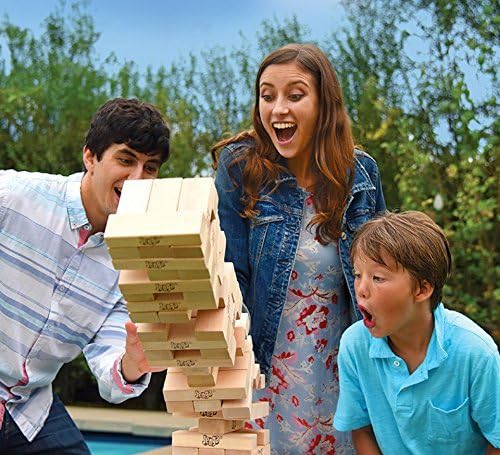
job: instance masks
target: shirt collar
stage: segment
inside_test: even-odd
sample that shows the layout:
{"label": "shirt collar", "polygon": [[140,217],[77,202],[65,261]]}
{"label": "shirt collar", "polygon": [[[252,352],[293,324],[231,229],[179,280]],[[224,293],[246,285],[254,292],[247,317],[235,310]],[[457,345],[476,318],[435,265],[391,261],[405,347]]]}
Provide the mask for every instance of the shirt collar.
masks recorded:
{"label": "shirt collar", "polygon": [[[424,362],[428,371],[439,366],[448,356],[448,355],[444,347],[445,331],[445,314],[443,304],[440,304],[434,312],[434,329],[429,344]],[[369,358],[392,358],[397,357],[393,352],[388,344],[387,337],[379,338],[375,338],[370,335],[370,339]]]}
{"label": "shirt collar", "polygon": [[73,230],[82,228],[84,226],[89,225],[89,223],[81,196],[81,185],[84,174],[85,173],[81,172],[70,175],[68,179],[65,198],[70,226]]}

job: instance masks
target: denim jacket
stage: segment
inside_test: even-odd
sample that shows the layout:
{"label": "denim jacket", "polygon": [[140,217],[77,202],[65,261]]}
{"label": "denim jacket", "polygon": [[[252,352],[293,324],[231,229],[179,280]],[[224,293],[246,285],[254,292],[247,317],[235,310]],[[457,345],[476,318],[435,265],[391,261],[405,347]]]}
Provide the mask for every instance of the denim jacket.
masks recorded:
{"label": "denim jacket", "polygon": [[[290,276],[294,265],[301,227],[306,192],[297,185],[296,179],[292,174],[281,175],[278,188],[270,194],[264,191],[255,207],[259,212],[255,219],[242,218],[243,208],[241,198],[243,194],[241,183],[244,159],[231,166],[232,161],[245,153],[247,142],[229,144],[221,151],[215,182],[219,197],[218,210],[222,229],[225,233],[227,241],[225,256],[226,262],[233,262],[245,304],[251,316],[251,332],[255,354],[263,372],[268,375],[282,311],[285,303]],[[361,317],[356,305],[354,290],[354,279],[349,258],[349,250],[354,234],[363,223],[385,208],[385,204],[377,164],[369,155],[356,149],[353,182],[342,219],[342,232],[338,242],[344,276],[348,286],[351,304],[350,312],[353,322]]]}

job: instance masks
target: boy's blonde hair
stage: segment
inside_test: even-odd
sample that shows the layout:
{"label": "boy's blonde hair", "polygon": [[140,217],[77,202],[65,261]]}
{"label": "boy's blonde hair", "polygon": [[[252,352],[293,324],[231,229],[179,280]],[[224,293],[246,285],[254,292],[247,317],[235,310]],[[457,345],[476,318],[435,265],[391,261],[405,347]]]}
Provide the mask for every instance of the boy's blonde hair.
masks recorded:
{"label": "boy's blonde hair", "polygon": [[384,252],[390,256],[411,275],[416,285],[420,285],[424,280],[435,287],[430,299],[431,312],[438,306],[441,300],[443,287],[451,272],[452,264],[452,258],[448,242],[442,229],[426,214],[416,211],[407,211],[402,213],[385,212],[365,223],[357,233],[352,243],[350,252],[351,264],[355,257],[361,254],[376,262],[387,266],[381,257]]}

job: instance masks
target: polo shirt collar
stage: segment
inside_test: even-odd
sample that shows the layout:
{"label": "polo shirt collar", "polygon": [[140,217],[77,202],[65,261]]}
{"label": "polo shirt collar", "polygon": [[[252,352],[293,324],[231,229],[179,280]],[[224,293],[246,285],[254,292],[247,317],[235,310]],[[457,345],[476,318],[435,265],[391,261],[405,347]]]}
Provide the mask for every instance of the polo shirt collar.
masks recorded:
{"label": "polo shirt collar", "polygon": [[81,184],[84,173],[82,172],[73,174],[68,177],[65,200],[66,202],[68,217],[71,229],[73,230],[82,228],[84,226],[89,224],[88,220],[81,196]]}
{"label": "polo shirt collar", "polygon": [[430,370],[439,366],[448,356],[448,355],[445,349],[445,337],[446,335],[445,330],[446,328],[445,313],[443,304],[441,302],[434,312],[434,329],[425,360],[427,370]]}
{"label": "polo shirt collar", "polygon": [[[420,367],[425,366],[425,375],[427,378],[427,371],[437,367],[449,356],[444,348],[445,344],[445,330],[446,326],[445,319],[445,313],[443,304],[441,303],[434,312],[434,329],[429,344],[424,362]],[[369,358],[393,358],[397,357],[391,349],[388,343],[387,337],[377,338],[370,336]]]}

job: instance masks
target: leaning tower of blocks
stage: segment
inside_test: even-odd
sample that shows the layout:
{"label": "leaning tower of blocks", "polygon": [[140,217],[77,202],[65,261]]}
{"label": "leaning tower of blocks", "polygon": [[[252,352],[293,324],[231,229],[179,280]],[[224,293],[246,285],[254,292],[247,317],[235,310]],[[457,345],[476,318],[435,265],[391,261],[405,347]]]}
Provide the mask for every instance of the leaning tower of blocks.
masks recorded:
{"label": "leaning tower of blocks", "polygon": [[109,217],[105,233],[105,237],[115,268],[120,270],[119,285],[127,304],[131,319],[138,327],[138,334],[150,365],[168,367],[163,392],[168,412],[175,416],[197,418],[198,426],[172,433],[172,455],[244,455],[270,453],[269,430],[245,430],[245,422],[266,416],[269,411],[268,402],[252,402],[253,389],[264,388],[264,378],[254,357],[248,314],[242,312],[242,298],[232,263],[224,262],[226,239],[217,215],[218,196],[212,178],[172,178],[151,180],[129,180],[124,183],[117,213]]}

